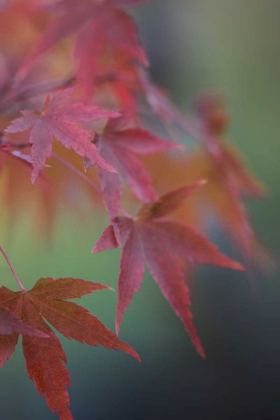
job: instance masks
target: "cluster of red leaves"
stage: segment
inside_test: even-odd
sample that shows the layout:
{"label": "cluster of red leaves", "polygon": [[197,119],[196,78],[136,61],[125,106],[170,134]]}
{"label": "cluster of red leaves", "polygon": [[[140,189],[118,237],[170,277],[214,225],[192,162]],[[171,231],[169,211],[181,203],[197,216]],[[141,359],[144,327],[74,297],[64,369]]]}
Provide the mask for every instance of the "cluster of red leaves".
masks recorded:
{"label": "cluster of red leaves", "polygon": [[[65,190],[75,190],[74,181],[79,180],[86,194],[102,207],[102,200],[111,222],[93,248],[93,253],[120,247],[122,251],[118,284],[118,301],[116,311],[116,330],[118,335],[124,312],[141,286],[146,263],[152,276],[175,312],[182,321],[200,355],[205,354],[192,319],[190,294],[186,279],[194,264],[210,264],[235,270],[244,270],[243,265],[230,259],[198,231],[204,228],[200,214],[211,207],[242,253],[246,268],[252,268],[260,243],[250,224],[244,205],[244,197],[263,198],[265,189],[251,176],[240,158],[223,140],[229,119],[221,99],[213,95],[205,96],[197,105],[197,122],[189,121],[170,101],[165,91],[152,82],[147,69],[149,62],[138,38],[136,25],[128,10],[149,0],[48,0],[39,5],[32,0],[14,0],[3,5],[0,21],[6,28],[5,36],[0,35],[3,52],[0,56],[0,109],[1,125],[0,162],[6,185],[5,203],[11,216],[16,216],[22,199],[21,190],[26,196],[38,195],[40,222],[50,235],[59,203],[66,198]],[[82,307],[67,301],[107,287],[81,279],[39,279],[30,291],[13,292],[2,287],[0,295],[0,364],[11,357],[18,340],[18,334],[23,334],[23,349],[29,376],[34,381],[40,395],[45,396],[50,409],[56,411],[61,419],[71,419],[68,394],[65,387],[70,385],[69,375],[64,364],[66,357],[58,339],[43,318],[67,338],[94,346],[101,345],[113,349],[119,349],[138,358],[137,353]],[[182,131],[199,143],[199,153],[186,152],[176,141]],[[149,114],[161,123],[159,133],[154,133],[146,129],[144,116]],[[25,171],[31,176],[31,183],[37,185],[30,192]],[[22,27],[26,35],[19,41],[18,34]],[[98,170],[87,170],[96,165]]]}

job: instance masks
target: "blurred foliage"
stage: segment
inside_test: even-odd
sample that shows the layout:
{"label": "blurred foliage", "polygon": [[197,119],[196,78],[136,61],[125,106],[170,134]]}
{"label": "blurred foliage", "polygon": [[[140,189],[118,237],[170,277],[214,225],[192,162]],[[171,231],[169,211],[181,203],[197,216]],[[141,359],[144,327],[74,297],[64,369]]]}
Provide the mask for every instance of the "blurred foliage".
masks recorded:
{"label": "blurred foliage", "polygon": [[[279,392],[280,378],[278,357],[280,348],[279,328],[280,316],[280,287],[277,274],[261,279],[262,293],[258,299],[251,295],[246,276],[212,268],[200,270],[192,289],[196,323],[209,358],[205,362],[197,356],[180,322],[173,313],[147,274],[142,290],[135,298],[124,321],[120,337],[136,348],[143,360],[141,365],[127,356],[103,349],[90,348],[62,339],[68,358],[68,365],[73,383],[70,393],[74,418],[84,420],[171,418],[194,419],[214,418],[233,419],[244,416],[248,419],[280,418]],[[228,138],[242,151],[256,173],[269,186],[270,196],[267,201],[249,204],[254,224],[266,244],[277,255],[280,249],[279,212],[280,203],[279,120],[280,29],[279,24],[280,2],[276,0],[157,0],[140,8],[137,12],[142,35],[151,58],[153,75],[158,82],[171,90],[171,95],[186,111],[190,111],[194,97],[206,90],[217,90],[225,94],[232,112],[232,121]],[[34,245],[31,234],[32,221],[28,214],[11,238],[7,234],[1,240],[25,286],[29,289],[40,276],[63,277],[70,275],[107,284],[115,288],[118,274],[119,250],[93,256],[89,253],[107,220],[100,219],[85,227],[63,209],[51,244],[44,246]],[[0,378],[1,394],[1,420],[11,420],[15,418],[49,420],[56,417],[48,409],[27,377],[21,352],[18,349],[12,360],[3,367]],[[104,291],[83,299],[84,304],[110,328],[114,329],[114,309],[116,302],[116,293]],[[1,284],[16,289],[16,285],[3,259],[0,260]],[[215,236],[226,252],[229,245]]]}

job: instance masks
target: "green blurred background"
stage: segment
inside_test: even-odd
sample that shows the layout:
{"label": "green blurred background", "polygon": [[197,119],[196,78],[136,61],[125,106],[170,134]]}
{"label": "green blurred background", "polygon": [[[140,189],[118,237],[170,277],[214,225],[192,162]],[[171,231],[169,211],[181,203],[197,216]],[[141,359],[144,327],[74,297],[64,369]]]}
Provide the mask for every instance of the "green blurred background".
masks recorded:
{"label": "green blurred background", "polygon": [[[238,419],[280,419],[280,286],[277,272],[260,278],[262,294],[257,300],[251,293],[246,276],[215,268],[204,268],[199,270],[193,289],[195,321],[207,354],[206,362],[198,357],[181,323],[164,299],[149,274],[145,275],[144,284],[125,316],[120,336],[138,351],[142,359],[141,364],[126,355],[101,348],[92,348],[61,338],[67,354],[72,383],[70,391],[71,407],[75,420],[144,419],[162,418],[183,419]],[[268,201],[249,203],[253,222],[264,242],[275,255],[279,254],[280,233],[279,228],[280,175],[279,154],[280,40],[280,0],[158,0],[139,8],[136,14],[151,61],[153,75],[157,82],[169,89],[174,100],[188,112],[191,108],[193,99],[203,91],[215,89],[226,95],[232,114],[229,138],[241,150],[255,172],[270,189]],[[101,282],[116,288],[120,250],[93,256],[90,251],[106,223],[106,219],[84,227],[64,210],[61,214],[52,244],[47,246],[35,246],[30,231],[32,221],[27,216],[11,237],[5,234],[1,239],[1,244],[8,253],[24,285],[29,289],[40,276],[63,277],[69,276]],[[2,369],[0,377],[1,401],[1,420],[26,419],[50,420],[56,418],[37,393],[26,372],[20,346],[12,359]],[[117,294],[109,291],[101,291],[83,299],[83,304],[113,330]],[[3,259],[0,260],[1,284],[16,290],[16,284]],[[226,253],[231,246],[218,234],[213,237]]]}

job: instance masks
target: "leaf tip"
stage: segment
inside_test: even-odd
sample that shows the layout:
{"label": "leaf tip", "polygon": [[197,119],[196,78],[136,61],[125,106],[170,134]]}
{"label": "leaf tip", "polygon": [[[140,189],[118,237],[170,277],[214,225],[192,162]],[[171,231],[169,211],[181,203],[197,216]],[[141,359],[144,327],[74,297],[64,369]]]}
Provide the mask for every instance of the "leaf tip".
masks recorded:
{"label": "leaf tip", "polygon": [[136,351],[133,350],[133,354],[132,352],[131,354],[137,361],[141,363],[142,361],[139,355]]}
{"label": "leaf tip", "polygon": [[208,180],[204,179],[203,179],[199,181],[198,180],[197,185],[198,187],[202,186],[208,183]]}
{"label": "leaf tip", "polygon": [[33,187],[37,178],[37,174],[33,171],[31,175],[31,183]]}
{"label": "leaf tip", "polygon": [[238,262],[234,261],[233,262],[231,268],[232,268],[238,271],[243,271],[243,272],[247,271],[244,265]]}
{"label": "leaf tip", "polygon": [[50,338],[50,335],[46,333],[45,333],[42,331],[38,330],[38,333],[36,333],[36,336],[42,338]]}
{"label": "leaf tip", "polygon": [[121,320],[119,316],[117,315],[119,314],[117,314],[115,322],[115,328],[117,338],[119,335],[120,328],[121,324]]}

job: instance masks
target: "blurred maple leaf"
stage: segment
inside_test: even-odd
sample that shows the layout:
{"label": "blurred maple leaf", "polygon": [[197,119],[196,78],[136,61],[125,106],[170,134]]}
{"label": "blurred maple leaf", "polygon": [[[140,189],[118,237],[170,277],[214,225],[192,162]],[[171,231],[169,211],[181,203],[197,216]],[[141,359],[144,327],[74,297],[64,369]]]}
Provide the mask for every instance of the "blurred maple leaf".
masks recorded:
{"label": "blurred maple leaf", "polygon": [[[58,13],[57,17],[51,20],[50,24],[37,43],[33,51],[27,58],[23,64],[17,75],[17,83],[24,78],[37,59],[51,49],[58,43],[72,34],[77,32],[77,37],[75,42],[73,55],[77,62],[77,68],[76,75],[84,90],[84,97],[87,102],[90,99],[93,92],[98,63],[103,53],[108,47],[117,52],[125,51],[130,57],[137,60],[144,65],[148,65],[148,60],[140,44],[138,39],[136,26],[132,18],[123,10],[118,5],[118,1],[106,1],[100,2],[93,1],[83,2],[76,0],[63,0],[49,4],[47,7],[52,13]],[[126,2],[126,4],[120,4],[120,6],[133,6],[135,2]],[[142,1],[138,1],[135,3],[142,3]]]}
{"label": "blurred maple leaf", "polygon": [[[266,197],[266,191],[263,185],[253,176],[245,163],[233,147],[227,144],[223,138],[229,122],[229,117],[220,97],[212,94],[200,99],[197,107],[200,118],[200,127],[201,151],[170,156],[164,155],[157,156],[157,161],[152,156],[142,159],[149,170],[155,186],[161,193],[167,190],[201,178],[206,179],[208,182],[202,193],[198,192],[191,200],[189,206],[185,204],[175,212],[175,219],[188,223],[201,229],[208,228],[203,216],[213,209],[218,221],[230,236],[237,247],[241,251],[246,262],[251,265],[257,260],[261,264],[261,254],[267,261],[268,255],[253,229],[244,204],[244,198],[255,198],[260,199]],[[172,177],[167,175],[172,172]],[[165,171],[161,171],[164,166]]]}

